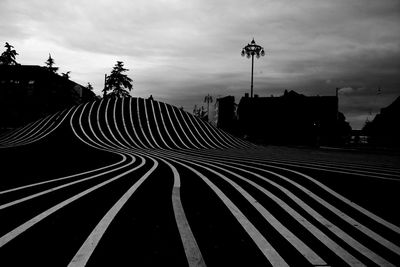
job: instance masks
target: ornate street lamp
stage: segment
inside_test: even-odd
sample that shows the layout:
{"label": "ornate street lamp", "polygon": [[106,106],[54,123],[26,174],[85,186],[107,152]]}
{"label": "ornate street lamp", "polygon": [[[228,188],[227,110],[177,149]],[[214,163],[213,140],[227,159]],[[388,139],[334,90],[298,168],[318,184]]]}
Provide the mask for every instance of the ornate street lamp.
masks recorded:
{"label": "ornate street lamp", "polygon": [[257,56],[255,57],[260,58],[260,56],[264,56],[265,54],[264,48],[256,44],[253,37],[253,39],[250,44],[246,45],[242,50],[241,55],[243,56],[247,56],[247,58],[252,58],[252,62],[251,79],[251,99],[253,96],[253,80],[254,60],[254,56]]}

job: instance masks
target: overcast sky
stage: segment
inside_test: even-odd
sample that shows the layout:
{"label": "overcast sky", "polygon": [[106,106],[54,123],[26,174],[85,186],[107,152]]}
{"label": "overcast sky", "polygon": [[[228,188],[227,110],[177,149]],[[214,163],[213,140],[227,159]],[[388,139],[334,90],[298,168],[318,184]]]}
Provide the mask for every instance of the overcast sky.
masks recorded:
{"label": "overcast sky", "polygon": [[[21,64],[44,65],[50,52],[59,68],[59,73],[71,71],[71,79],[83,85],[90,81],[98,95],[104,86],[104,74],[109,73],[117,60],[123,61],[134,83],[131,96],[148,97],[151,93],[154,98],[192,111],[194,104],[202,104],[205,95],[221,96],[234,95],[237,103],[244,94],[250,91],[251,60],[240,56],[241,49],[253,39],[266,50],[266,56],[255,60],[254,93],[262,96],[281,95],[284,89],[293,90],[306,95],[334,95],[336,87],[342,88],[339,97],[339,108],[355,130],[361,128],[368,116],[371,120],[379,109],[390,104],[400,93],[400,0],[394,0],[224,0],[0,0],[0,46],[8,42],[18,51],[17,61]],[[382,94],[376,93],[380,87]]]}

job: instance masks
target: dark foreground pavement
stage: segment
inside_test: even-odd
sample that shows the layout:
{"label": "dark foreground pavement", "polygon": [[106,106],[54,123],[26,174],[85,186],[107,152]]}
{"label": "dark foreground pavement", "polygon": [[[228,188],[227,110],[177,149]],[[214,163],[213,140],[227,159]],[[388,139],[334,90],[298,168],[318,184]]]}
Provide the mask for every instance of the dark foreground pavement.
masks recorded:
{"label": "dark foreground pavement", "polygon": [[233,137],[171,106],[159,102],[133,98],[101,101],[75,107],[0,136],[0,266],[261,266],[359,266],[400,266],[400,221],[397,215],[400,189],[400,161],[398,156],[336,150],[278,147],[260,147]]}

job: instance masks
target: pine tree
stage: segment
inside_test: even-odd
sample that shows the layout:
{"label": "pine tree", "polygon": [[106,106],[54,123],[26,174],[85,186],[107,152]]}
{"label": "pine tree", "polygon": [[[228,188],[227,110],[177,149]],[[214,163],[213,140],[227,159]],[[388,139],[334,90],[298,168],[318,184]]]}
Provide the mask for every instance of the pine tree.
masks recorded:
{"label": "pine tree", "polygon": [[58,69],[58,67],[54,67],[55,62],[53,58],[52,58],[50,53],[49,52],[49,57],[46,62],[45,61],[46,66],[49,70],[50,71],[54,73],[56,73]]}
{"label": "pine tree", "polygon": [[[132,79],[127,76],[127,75],[123,73],[129,70],[123,67],[124,63],[121,61],[117,61],[116,65],[112,68],[111,74],[106,77],[105,87],[103,90],[104,96],[126,97],[130,97],[129,93],[125,88],[129,89],[129,92],[132,88]],[[111,92],[108,94],[106,93]]]}
{"label": "pine tree", "polygon": [[6,50],[0,56],[0,64],[7,65],[18,65],[18,64],[15,59],[18,54],[13,48],[15,48],[7,42],[5,44]]}

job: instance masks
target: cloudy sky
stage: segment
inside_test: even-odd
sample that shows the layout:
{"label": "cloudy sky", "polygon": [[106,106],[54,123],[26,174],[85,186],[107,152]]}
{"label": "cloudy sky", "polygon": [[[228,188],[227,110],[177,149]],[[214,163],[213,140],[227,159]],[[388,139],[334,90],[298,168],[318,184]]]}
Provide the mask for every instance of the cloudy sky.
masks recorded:
{"label": "cloudy sky", "polygon": [[[133,96],[148,97],[151,93],[155,99],[179,106],[191,111],[195,104],[202,104],[205,95],[210,94],[215,97],[234,95],[237,103],[250,87],[251,60],[240,56],[241,49],[253,39],[267,51],[265,57],[255,60],[254,92],[260,96],[281,95],[284,89],[293,90],[306,95],[334,95],[336,87],[340,88],[339,107],[355,130],[361,128],[368,116],[371,120],[380,109],[390,104],[400,93],[400,0],[297,0],[64,0],[0,0],[0,46],[9,41],[18,52],[17,61],[22,64],[43,65],[50,52],[59,68],[59,73],[71,71],[71,79],[83,85],[91,83],[99,95],[104,85],[104,74],[109,73],[117,60],[123,61],[134,83]],[[377,94],[379,87],[382,94]]]}

